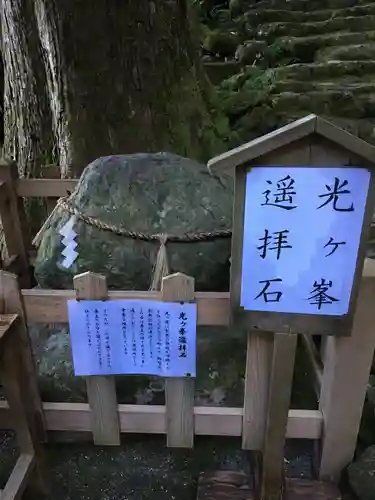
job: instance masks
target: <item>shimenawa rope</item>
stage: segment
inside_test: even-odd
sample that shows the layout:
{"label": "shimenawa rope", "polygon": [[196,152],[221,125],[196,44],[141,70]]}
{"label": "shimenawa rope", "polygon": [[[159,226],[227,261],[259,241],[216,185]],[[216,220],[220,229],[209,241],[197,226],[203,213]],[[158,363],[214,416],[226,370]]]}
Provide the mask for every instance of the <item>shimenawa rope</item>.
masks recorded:
{"label": "shimenawa rope", "polygon": [[188,233],[183,235],[165,234],[155,233],[157,234],[146,234],[142,232],[132,231],[109,224],[84,214],[80,211],[70,202],[68,197],[64,197],[59,199],[54,209],[48,217],[35,237],[32,244],[37,247],[40,245],[44,232],[49,228],[53,217],[59,210],[63,210],[69,213],[86,224],[104,231],[112,232],[117,235],[126,237],[132,239],[147,241],[159,241],[160,245],[153,271],[153,275],[150,290],[159,290],[161,285],[162,278],[169,274],[169,270],[166,246],[168,241],[172,242],[191,243],[196,242],[211,241],[220,238],[230,238],[232,234],[232,229],[220,230],[208,232]]}

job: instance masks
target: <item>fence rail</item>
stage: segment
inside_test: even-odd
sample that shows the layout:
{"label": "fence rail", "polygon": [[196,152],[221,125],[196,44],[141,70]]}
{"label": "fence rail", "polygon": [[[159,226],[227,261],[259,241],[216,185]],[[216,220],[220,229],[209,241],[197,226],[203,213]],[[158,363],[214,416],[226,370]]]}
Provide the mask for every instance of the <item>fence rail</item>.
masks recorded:
{"label": "fence rail", "polygon": [[[120,433],[140,433],[165,434],[169,446],[192,446],[194,435],[241,436],[243,449],[263,451],[264,467],[276,477],[280,475],[277,465],[282,454],[285,437],[314,439],[320,442],[320,479],[337,479],[341,471],[353,458],[375,345],[373,329],[375,322],[375,261],[366,259],[351,336],[343,338],[329,337],[325,339],[320,360],[311,338],[300,335],[308,354],[318,397],[316,410],[289,409],[288,392],[290,388],[296,340],[278,333],[254,331],[247,333],[247,352],[243,408],[194,406],[192,379],[166,380],[166,406],[117,405],[114,377],[87,377],[88,403],[35,403],[35,412],[40,414],[40,423],[46,430],[65,431],[90,431],[96,443],[118,445]],[[22,280],[21,289],[16,286],[16,277],[4,271],[0,272],[0,313],[19,314],[24,318],[24,326],[38,324],[67,323],[67,300],[77,297],[92,299],[99,293],[108,300],[130,299],[153,300],[194,300],[197,304],[197,325],[229,326],[229,293],[194,292],[193,279],[185,276],[178,286],[171,285],[160,292],[122,291],[107,291],[104,278],[90,275],[75,281],[75,290],[31,290],[25,279],[30,264],[29,255],[31,245],[27,233],[27,223],[20,197],[49,197],[52,207],[56,200],[74,189],[77,180],[37,179],[18,179],[16,165],[2,161],[0,165],[0,214],[9,256]],[[12,428],[6,402],[0,402],[0,428]],[[42,174],[56,177],[58,173],[57,167],[47,167]],[[36,381],[30,376],[30,390],[36,391]],[[283,360],[288,363],[288,370],[283,370]]]}

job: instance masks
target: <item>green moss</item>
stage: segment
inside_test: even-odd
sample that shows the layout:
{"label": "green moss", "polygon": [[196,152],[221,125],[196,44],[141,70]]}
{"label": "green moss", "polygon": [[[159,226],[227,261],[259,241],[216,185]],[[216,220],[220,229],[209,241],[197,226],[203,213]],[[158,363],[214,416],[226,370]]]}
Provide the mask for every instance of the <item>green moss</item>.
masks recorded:
{"label": "green moss", "polygon": [[216,54],[222,57],[234,57],[237,47],[241,42],[241,38],[239,33],[233,32],[225,32],[218,30],[212,30],[206,34],[203,44],[204,49],[212,54]]}
{"label": "green moss", "polygon": [[228,120],[222,111],[216,92],[199,66],[197,72],[192,68],[175,87],[171,88],[163,97],[169,122],[169,126],[165,132],[164,141],[166,145],[165,148],[172,152],[203,162],[224,151],[230,134]]}

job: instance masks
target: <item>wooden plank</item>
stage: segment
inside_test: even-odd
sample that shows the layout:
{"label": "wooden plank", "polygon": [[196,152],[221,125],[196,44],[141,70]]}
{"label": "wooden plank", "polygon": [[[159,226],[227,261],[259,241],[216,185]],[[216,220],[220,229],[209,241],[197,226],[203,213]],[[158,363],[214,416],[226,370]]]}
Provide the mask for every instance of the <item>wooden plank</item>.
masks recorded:
{"label": "wooden plank", "polygon": [[[194,380],[191,378],[167,378],[165,382],[166,412],[167,446],[172,447],[192,448],[194,444]],[[194,300],[194,279],[181,273],[177,273],[162,278],[161,295],[163,302],[190,302]]]}
{"label": "wooden plank", "polygon": [[75,179],[19,179],[16,183],[16,192],[19,197],[31,198],[35,197],[46,198],[50,197],[55,198],[65,197],[74,191],[78,181]]}
{"label": "wooden plank", "polygon": [[3,184],[0,200],[0,215],[8,256],[14,255],[18,255],[20,260],[21,266],[22,285],[28,288],[31,284],[31,277],[28,256],[28,251],[32,246],[30,228],[26,216],[22,200],[18,198],[15,189],[15,185],[18,178],[18,172],[16,162],[0,159],[0,180],[5,182],[5,189]]}
{"label": "wooden plank", "polygon": [[4,342],[1,347],[0,368],[0,375],[1,381],[9,407],[12,428],[16,432],[17,443],[21,453],[34,455],[34,445],[30,428],[27,416],[29,412],[25,391],[21,390],[25,381],[22,371],[23,367],[19,357],[16,344],[18,338],[10,330]]}
{"label": "wooden plank", "polygon": [[[23,289],[21,292],[23,300],[27,322],[30,326],[36,323],[42,324],[59,323],[68,323],[67,301],[75,298],[75,294],[74,290],[55,290]],[[229,293],[225,292],[195,292],[195,298],[197,305],[197,324],[200,326],[228,326],[230,317],[229,313],[230,309],[229,297]],[[108,298],[111,300],[125,300],[129,299],[146,300],[160,300],[160,292],[136,291],[108,291]],[[371,276],[375,276],[375,261],[371,259],[365,259],[362,277]]]}
{"label": "wooden plank", "polygon": [[15,322],[17,320],[18,316],[17,314],[0,314],[0,340],[2,340],[3,339],[5,334],[9,331],[11,327]]}
{"label": "wooden plank", "polygon": [[282,498],[283,483],[284,475],[284,449],[288,419],[288,415],[291,395],[297,339],[297,335],[291,334],[275,333],[274,338],[273,356],[270,382],[265,441],[263,460],[263,467],[262,490],[264,493],[264,498],[274,500]]}
{"label": "wooden plank", "polygon": [[327,121],[320,117],[317,117],[316,124],[316,132],[348,151],[348,153],[355,153],[360,157],[372,163],[375,163],[375,147],[367,142]]}
{"label": "wooden plank", "polygon": [[[32,405],[28,388],[29,383],[27,370],[23,363],[21,344],[22,344],[22,324],[21,319],[19,316],[17,321],[13,322],[1,346],[0,369],[1,382],[4,389],[6,399],[8,403],[11,422],[11,428],[15,431],[18,448],[20,449],[21,454],[35,456],[35,473],[32,479],[32,486],[40,493],[47,493],[48,491],[44,452],[38,439]],[[9,493],[14,492],[13,488],[17,485],[16,478],[19,476],[12,474],[10,479],[5,488],[5,492],[8,492],[8,484],[10,484]],[[17,464],[15,470],[17,473]]]}
{"label": "wooden plank", "polygon": [[342,498],[341,494],[336,484],[314,480],[298,478],[286,478],[286,486],[285,497],[288,500],[341,500]]}
{"label": "wooden plank", "polygon": [[35,466],[35,457],[32,455],[22,453],[19,457],[13,470],[4,488],[1,492],[1,500],[21,500],[24,491],[26,487],[31,474]]}
{"label": "wooden plank", "polygon": [[[28,324],[32,325],[36,323],[43,324],[47,324],[55,322],[64,323],[68,322],[67,301],[75,298],[75,293],[71,290],[42,290],[38,289],[26,290],[22,290],[22,292]],[[228,326],[229,322],[229,293],[213,292],[196,292],[195,297],[197,304],[197,323],[201,326],[207,325],[214,326]],[[161,292],[135,291],[108,291],[108,298],[111,300],[128,300],[132,299],[141,300],[161,300]]]}
{"label": "wooden plank", "polygon": [[244,409],[242,435],[242,449],[263,451],[264,445],[268,400],[269,386],[273,347],[273,334],[268,332],[253,332],[248,334],[247,341],[247,351],[244,394]]}
{"label": "wooden plank", "polygon": [[196,500],[254,500],[258,497],[250,486],[250,477],[243,472],[219,470],[209,474],[203,473],[199,476],[198,483]]}
{"label": "wooden plank", "polygon": [[[375,199],[375,180],[374,165],[370,165],[372,174],[361,233],[361,238],[358,252],[351,296],[349,312],[343,316],[324,316],[317,314],[292,314],[286,313],[276,314],[266,311],[245,311],[241,305],[240,296],[242,275],[241,270],[245,197],[245,180],[247,173],[251,167],[260,165],[262,166],[286,164],[291,166],[306,165],[327,167],[327,163],[322,163],[320,158],[313,150],[316,145],[325,151],[325,156],[330,156],[331,142],[317,134],[311,133],[292,142],[288,141],[281,147],[274,147],[262,154],[256,156],[256,160],[247,158],[245,163],[236,166],[235,181],[235,197],[234,218],[232,242],[231,289],[231,308],[233,320],[237,327],[248,328],[256,327],[260,330],[266,331],[291,332],[298,333],[302,331],[309,334],[330,335],[349,335],[352,323],[361,271],[365,255],[366,247]],[[340,155],[342,160],[348,154],[341,148]],[[333,143],[334,156],[337,156],[338,147]],[[363,166],[363,160],[359,159],[355,164]],[[351,153],[351,157],[358,158],[355,153]],[[366,159],[364,166],[369,167]],[[339,164],[348,165],[347,161]],[[285,156],[289,161],[285,162]],[[328,162],[328,167],[332,166]]]}
{"label": "wooden plank", "polygon": [[19,336],[19,342],[18,349],[22,358],[22,364],[27,373],[24,389],[29,399],[29,404],[30,418],[33,422],[33,431],[35,435],[35,439],[42,442],[47,440],[45,426],[42,403],[39,391],[37,371],[30,339],[25,319],[23,303],[18,285],[17,276],[0,270],[0,312],[8,314],[17,314],[19,318],[17,327]]}
{"label": "wooden plank", "polygon": [[[92,377],[86,377],[86,385],[88,400],[92,413],[93,424],[92,426],[94,443],[97,445],[120,445],[120,433],[118,417],[116,389],[114,377],[104,376],[94,376]],[[108,295],[107,291],[106,278],[87,271],[86,273],[75,276],[73,280],[76,293],[77,300],[106,300]]]}
{"label": "wooden plank", "polygon": [[[237,321],[237,312],[239,309],[241,302],[242,265],[243,239],[243,233],[245,213],[246,174],[245,169],[240,168],[235,171],[235,191],[233,211],[233,225],[231,245],[230,287],[230,307],[231,321]],[[249,327],[249,323],[245,326]]]}
{"label": "wooden plank", "polygon": [[317,117],[312,114],[253,140],[252,141],[213,158],[208,163],[208,167],[212,170],[219,169],[223,170],[233,168],[257,158],[281,147],[306,136],[314,132]]}
{"label": "wooden plank", "polygon": [[320,409],[324,416],[324,435],[322,441],[322,449],[319,478],[336,481],[344,468],[351,462],[355,450],[359,426],[369,378],[375,345],[375,337],[374,333],[375,315],[374,301],[375,293],[375,278],[369,278],[362,280],[351,337],[345,338],[326,338],[324,365],[320,402]]}
{"label": "wooden plank", "polygon": [[[232,436],[237,437],[241,436],[243,412],[243,408],[194,406],[195,434],[205,436]],[[151,405],[118,405],[120,428],[122,433],[149,434],[166,434],[166,411],[165,406]],[[46,426],[49,431],[84,432],[91,432],[92,428],[91,411],[88,403],[53,403],[45,402],[43,406],[46,420]],[[323,420],[321,412],[317,410],[289,410],[287,433],[287,439],[317,439],[321,437]],[[8,404],[4,401],[0,401],[0,429],[7,429],[11,428],[12,423],[9,417]],[[253,444],[249,443],[250,449],[255,449]]]}

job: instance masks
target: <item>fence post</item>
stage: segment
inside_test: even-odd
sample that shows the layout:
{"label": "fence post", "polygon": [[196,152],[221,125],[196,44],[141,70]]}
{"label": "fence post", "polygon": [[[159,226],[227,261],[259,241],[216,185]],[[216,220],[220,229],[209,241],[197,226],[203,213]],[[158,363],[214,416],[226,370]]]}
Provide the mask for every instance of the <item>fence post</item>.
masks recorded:
{"label": "fence post", "polygon": [[291,395],[297,342],[297,334],[290,334],[276,333],[274,336],[274,343],[269,390],[269,398],[266,425],[266,431],[263,458],[263,476],[262,480],[263,494],[262,498],[277,500],[283,498],[284,462],[284,449]]}
{"label": "fence post", "polygon": [[16,187],[16,182],[18,178],[18,172],[16,163],[5,159],[0,159],[0,188],[1,192],[0,201],[0,217],[9,258],[18,255],[20,266],[20,273],[22,280],[22,285],[28,288],[31,284],[31,278],[28,252],[31,248],[31,236],[22,199],[17,196]]}
{"label": "fence post", "polygon": [[0,271],[0,313],[17,314],[20,316],[18,328],[19,332],[19,342],[18,349],[21,354],[22,363],[27,376],[27,385],[24,390],[29,399],[29,409],[34,428],[34,433],[38,441],[46,441],[47,438],[43,407],[39,391],[38,382],[37,371],[34,359],[32,347],[25,319],[23,303],[18,284],[17,276],[11,274],[4,271]]}
{"label": "fence post", "polygon": [[265,435],[268,401],[270,375],[273,349],[273,334],[269,332],[257,332],[253,331],[248,333],[247,342],[247,353],[245,377],[244,402],[244,408],[242,430],[242,449],[249,450],[263,451]]}
{"label": "fence post", "polygon": [[[88,400],[90,406],[91,412],[93,439],[96,445],[120,445],[120,431],[115,380],[113,376],[93,376],[91,377],[86,377],[86,385]],[[74,276],[74,286],[77,300],[104,300],[108,298],[106,277],[89,272]]]}
{"label": "fence post", "polygon": [[375,318],[374,300],[375,296],[375,273],[372,271],[372,277],[362,277],[351,337],[330,337],[325,340],[324,365],[320,397],[320,407],[324,420],[324,427],[321,448],[321,459],[319,475],[319,479],[337,481],[342,470],[349,464],[353,457],[369,378],[375,345],[375,336],[374,332]]}
{"label": "fence post", "polygon": [[[166,414],[167,446],[172,447],[192,448],[194,443],[194,380],[187,378],[176,378],[167,378],[165,382]],[[181,273],[177,273],[172,275],[164,277],[162,281],[161,292],[161,297],[164,302],[189,302],[193,301],[195,297],[194,284],[194,278],[185,275]]]}
{"label": "fence post", "polygon": [[[36,431],[34,415],[30,404],[31,400],[28,390],[30,383],[28,370],[23,361],[23,350],[19,348],[23,343],[23,332],[22,317],[17,314],[16,319],[11,326],[9,331],[5,333],[6,338],[2,337],[0,367],[1,382],[5,393],[5,397],[8,403],[12,429],[15,431],[20,456],[1,495],[5,498],[19,498],[27,482],[38,493],[49,494],[45,455],[40,441],[40,437]],[[31,478],[27,476],[32,472]],[[24,469],[20,464],[24,464]]]}

